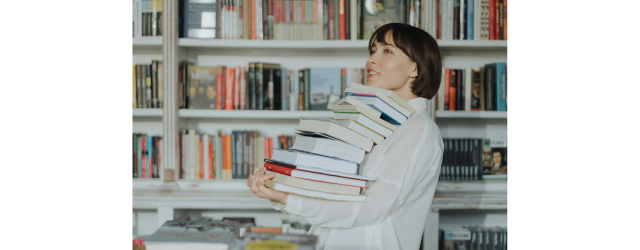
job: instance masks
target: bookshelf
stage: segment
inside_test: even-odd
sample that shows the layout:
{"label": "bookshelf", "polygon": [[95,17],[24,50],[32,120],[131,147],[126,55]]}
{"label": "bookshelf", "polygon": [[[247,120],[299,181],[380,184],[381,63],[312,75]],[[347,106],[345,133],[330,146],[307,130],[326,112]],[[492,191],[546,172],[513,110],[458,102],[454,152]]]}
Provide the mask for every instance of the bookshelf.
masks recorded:
{"label": "bookshelf", "polygon": [[[208,66],[222,65],[235,66],[247,66],[248,61],[274,62],[288,68],[323,67],[364,67],[367,57],[366,40],[345,41],[293,40],[224,40],[174,38],[176,42],[174,50],[169,48],[170,53],[177,53],[176,60],[189,60],[197,65]],[[217,210],[226,213],[236,212],[255,217],[258,222],[260,216],[282,216],[281,211],[274,211],[268,201],[259,199],[250,193],[245,180],[178,180],[173,183],[166,183],[161,179],[134,179],[132,187],[132,206],[136,228],[142,228],[146,222],[151,229],[185,211]],[[226,133],[232,130],[260,130],[264,136],[275,137],[281,134],[293,134],[300,116],[331,117],[333,113],[324,111],[188,110],[176,110],[175,116],[163,117],[163,109],[132,109],[133,131],[162,136],[167,127],[176,127],[180,130],[195,129],[203,133],[214,134],[219,129]],[[437,249],[437,233],[440,223],[456,224],[440,217],[440,211],[457,212],[478,211],[478,220],[483,221],[482,211],[499,211],[497,220],[506,225],[507,195],[507,181],[477,181],[473,182],[439,181],[424,235],[425,242],[436,243],[426,245],[424,249]],[[475,111],[435,111],[436,121],[444,138],[465,137],[507,137],[507,112]],[[507,41],[438,40],[443,60],[443,68],[478,68],[486,63],[507,61]],[[153,60],[163,60],[163,37],[143,37],[132,39],[133,64],[149,64]],[[150,221],[143,222],[138,214],[155,213]],[[172,93],[165,91],[165,97],[171,95],[177,98],[177,92]],[[168,67],[169,63],[165,61],[164,66]],[[171,27],[164,27],[168,32]]]}

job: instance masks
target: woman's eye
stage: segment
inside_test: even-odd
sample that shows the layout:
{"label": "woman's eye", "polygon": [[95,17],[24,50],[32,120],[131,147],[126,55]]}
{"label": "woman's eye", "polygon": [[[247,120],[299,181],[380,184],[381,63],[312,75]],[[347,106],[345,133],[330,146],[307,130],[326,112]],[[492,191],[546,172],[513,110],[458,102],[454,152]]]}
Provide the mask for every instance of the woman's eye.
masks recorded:
{"label": "woman's eye", "polygon": [[392,51],[388,50],[383,51],[386,53],[392,53],[390,52]]}
{"label": "woman's eye", "polygon": [[370,50],[370,55],[374,54],[375,52],[376,51]]}

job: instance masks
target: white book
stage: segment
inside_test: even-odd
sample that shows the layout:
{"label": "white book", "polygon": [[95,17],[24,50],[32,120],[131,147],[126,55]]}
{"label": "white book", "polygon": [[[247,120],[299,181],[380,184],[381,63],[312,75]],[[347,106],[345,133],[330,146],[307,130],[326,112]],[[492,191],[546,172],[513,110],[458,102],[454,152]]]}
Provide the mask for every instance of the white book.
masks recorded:
{"label": "white book", "polygon": [[273,148],[273,154],[271,159],[295,165],[300,165],[317,168],[329,170],[331,171],[342,172],[350,174],[356,174],[358,170],[358,165],[356,162],[352,162],[336,158],[320,155],[303,152]]}
{"label": "white book", "polygon": [[398,103],[397,101],[384,94],[380,89],[366,89],[350,88],[346,88],[344,92],[351,96],[372,96],[377,97],[396,110],[406,117],[410,117],[413,112],[411,112]]}
{"label": "white book", "polygon": [[181,150],[180,154],[181,152],[182,159],[181,163],[182,163],[180,171],[183,175],[181,177],[179,172],[178,175],[176,178],[176,179],[185,178],[185,176],[187,165],[187,157],[188,159],[187,148],[188,148],[187,139],[188,137],[186,132],[182,132],[181,135],[182,133],[181,143],[182,141]]}
{"label": "white book", "polygon": [[454,8],[454,4],[453,0],[447,0],[449,5],[448,10],[447,8],[448,16],[448,31],[449,29],[448,36],[449,36],[448,38],[449,40],[453,40],[454,26],[454,14],[453,16]]}
{"label": "white book", "polygon": [[322,134],[316,133],[296,132],[295,141],[292,148],[294,150],[302,151],[322,155],[338,158],[357,163],[361,163],[365,154],[364,150],[352,145],[334,138]]}
{"label": "white book", "polygon": [[308,197],[328,200],[339,201],[365,201],[366,195],[356,195],[358,196],[350,195],[335,194],[316,191],[308,190],[300,188],[289,186],[276,182],[272,180],[267,180],[265,185],[270,188],[287,193],[289,193]]}
{"label": "white book", "polygon": [[481,13],[481,0],[474,0],[474,7],[473,5],[474,11],[474,26],[473,24],[474,31],[474,35],[473,39],[476,40],[480,40]]}
{"label": "white book", "polygon": [[201,135],[196,133],[195,138],[193,142],[194,148],[194,152],[195,156],[193,160],[195,162],[193,171],[191,172],[192,174],[192,179],[201,179],[200,176],[200,169],[201,165],[200,161],[200,157],[202,153],[200,146]]}
{"label": "white book", "polygon": [[[357,4],[357,0],[350,0],[350,21],[351,29],[350,27],[351,35],[351,40],[357,40],[357,32],[358,28],[357,23],[358,16],[357,15],[358,6]],[[319,33],[320,37],[322,37],[323,33]],[[322,19],[320,19],[321,24],[322,23]],[[320,7],[323,4],[319,4]]]}
{"label": "white book", "polygon": [[357,83],[352,85],[349,88],[356,89],[377,90],[382,92],[382,93],[390,98],[409,112],[409,114],[414,113],[415,111],[405,100],[398,96],[395,92],[390,90],[373,87],[368,86]]}
{"label": "white book", "polygon": [[394,108],[377,97],[361,96],[350,96],[354,99],[359,101],[380,112],[381,112],[381,118],[393,124],[399,125],[404,123],[408,118]]}
{"label": "white book", "polygon": [[303,118],[302,116],[300,122],[296,130],[301,131],[320,133],[325,134],[349,143],[363,149],[367,152],[371,152],[373,145],[373,141],[370,139],[347,128],[336,122],[329,119],[309,118]]}
{"label": "white book", "polygon": [[466,27],[466,23],[464,22],[466,19],[466,14],[464,10],[465,10],[466,0],[460,0],[459,17],[459,39],[461,40],[465,40],[465,36],[464,27]]}
{"label": "white book", "polygon": [[[277,161],[271,159],[267,159],[264,161],[277,165],[287,167],[292,169],[290,173],[299,172],[306,172],[299,176],[290,175],[294,177],[298,177],[313,180],[322,181],[340,184],[347,185],[362,187],[366,187],[366,181],[372,181],[375,179],[366,176],[333,171],[317,168],[300,165],[294,165]],[[318,174],[320,175],[307,175],[307,173]],[[351,182],[355,180],[356,181],[363,181],[361,182]],[[334,180],[334,177],[339,178]]]}
{"label": "white book", "polygon": [[393,131],[376,122],[364,115],[360,113],[334,113],[334,119],[350,119],[355,121],[370,129],[384,137],[389,137],[393,132]]}
{"label": "white book", "polygon": [[465,71],[465,80],[464,78],[465,83],[464,86],[465,86],[464,90],[465,98],[465,111],[470,111],[471,109],[471,103],[472,87],[473,89],[472,82],[473,70],[470,68],[466,68]]}
{"label": "white book", "polygon": [[188,163],[187,170],[185,174],[185,179],[189,180],[193,180],[195,175],[195,165],[196,153],[194,141],[196,141],[196,136],[194,128],[189,130],[188,141]]}
{"label": "white book", "polygon": [[383,142],[385,138],[381,135],[377,133],[357,122],[353,120],[349,119],[334,119],[332,120],[346,127],[374,141],[374,143],[379,144]]}

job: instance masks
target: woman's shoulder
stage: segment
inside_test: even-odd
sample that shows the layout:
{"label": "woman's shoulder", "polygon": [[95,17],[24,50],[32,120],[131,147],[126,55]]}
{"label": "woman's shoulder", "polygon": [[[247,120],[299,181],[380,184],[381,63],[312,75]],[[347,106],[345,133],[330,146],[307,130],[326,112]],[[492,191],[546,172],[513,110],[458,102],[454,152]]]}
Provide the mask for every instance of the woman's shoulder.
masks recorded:
{"label": "woman's shoulder", "polygon": [[437,132],[439,135],[439,129],[438,127],[425,110],[418,110],[413,113],[401,127],[403,130],[416,131],[422,131]]}

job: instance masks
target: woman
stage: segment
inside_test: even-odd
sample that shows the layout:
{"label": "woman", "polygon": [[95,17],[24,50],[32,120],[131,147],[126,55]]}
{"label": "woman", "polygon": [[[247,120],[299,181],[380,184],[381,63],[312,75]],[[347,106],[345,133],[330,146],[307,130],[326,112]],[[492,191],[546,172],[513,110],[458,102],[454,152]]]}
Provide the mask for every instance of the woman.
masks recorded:
{"label": "woman", "polygon": [[426,108],[428,100],[436,94],[440,84],[441,74],[441,60],[439,48],[434,38],[422,30],[406,24],[391,23],[382,26],[375,31],[369,41],[370,56],[366,64],[368,75],[367,86],[371,86],[391,90],[407,101],[416,112],[388,138],[366,155],[362,163],[362,175],[372,176],[376,179],[367,190],[367,199],[363,202],[339,202],[316,199],[275,191],[264,186],[266,180],[274,178],[276,174],[266,175],[264,169],[250,176],[248,183],[252,192],[260,198],[270,199],[275,208],[292,217],[303,218],[313,225],[309,233],[318,236],[319,249],[418,249],[437,183],[443,151],[443,143],[438,127],[428,115]]}

